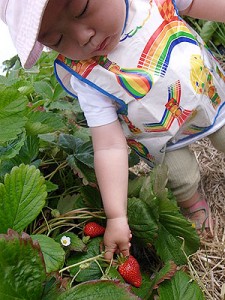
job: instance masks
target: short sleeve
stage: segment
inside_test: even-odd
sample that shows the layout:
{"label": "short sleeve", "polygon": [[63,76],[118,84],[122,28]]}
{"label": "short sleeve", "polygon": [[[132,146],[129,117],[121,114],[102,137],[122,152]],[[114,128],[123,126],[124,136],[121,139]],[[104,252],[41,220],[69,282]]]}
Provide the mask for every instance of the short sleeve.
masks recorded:
{"label": "short sleeve", "polygon": [[76,77],[72,76],[71,79],[71,85],[78,97],[78,100],[81,108],[84,113],[87,123],[89,127],[95,127],[109,124],[117,120],[118,118],[116,110],[117,110],[114,101],[105,95],[101,93],[87,84],[77,79]]}
{"label": "short sleeve", "polygon": [[175,0],[177,8],[179,11],[183,11],[184,10],[190,6],[193,0]]}

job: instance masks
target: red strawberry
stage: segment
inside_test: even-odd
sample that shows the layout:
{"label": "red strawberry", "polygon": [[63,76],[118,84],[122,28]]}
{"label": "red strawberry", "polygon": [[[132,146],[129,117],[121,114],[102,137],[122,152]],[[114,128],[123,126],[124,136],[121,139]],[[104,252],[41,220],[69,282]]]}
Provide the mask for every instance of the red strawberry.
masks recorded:
{"label": "red strawberry", "polygon": [[84,228],[84,233],[86,236],[90,236],[92,238],[103,235],[105,231],[105,228],[97,223],[95,222],[90,222],[86,224]]}
{"label": "red strawberry", "polygon": [[[141,286],[142,280],[139,263],[137,261],[131,254],[124,262],[125,257],[119,257],[118,262],[119,260],[120,266],[119,264],[118,270],[120,274],[126,282],[138,288],[139,287]],[[122,264],[121,262],[122,260]]]}

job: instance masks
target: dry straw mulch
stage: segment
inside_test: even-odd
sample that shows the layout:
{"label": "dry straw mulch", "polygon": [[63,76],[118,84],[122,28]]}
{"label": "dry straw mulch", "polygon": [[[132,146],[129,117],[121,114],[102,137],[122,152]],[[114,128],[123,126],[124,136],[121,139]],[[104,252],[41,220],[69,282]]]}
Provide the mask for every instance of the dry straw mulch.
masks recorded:
{"label": "dry straw mulch", "polygon": [[212,238],[208,237],[201,237],[201,246],[198,252],[193,255],[190,259],[190,271],[204,291],[206,299],[221,300],[225,300],[225,155],[219,152],[213,147],[208,139],[205,139],[195,143],[191,147],[193,151],[194,151],[199,162],[201,174],[201,184],[200,189],[211,207],[213,222],[214,220],[214,234]]}

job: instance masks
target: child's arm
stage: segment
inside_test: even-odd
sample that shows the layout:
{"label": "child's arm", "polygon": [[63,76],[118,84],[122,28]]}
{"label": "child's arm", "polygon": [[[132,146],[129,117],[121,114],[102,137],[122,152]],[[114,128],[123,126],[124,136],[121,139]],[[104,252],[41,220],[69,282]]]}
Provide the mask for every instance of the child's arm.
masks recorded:
{"label": "child's arm", "polygon": [[110,260],[113,256],[114,252],[118,251],[123,253],[125,256],[129,255],[130,239],[130,235],[131,235],[127,220],[127,199],[128,177],[128,153],[127,144],[119,121],[118,120],[107,125],[91,128],[93,142],[94,152],[95,170],[103,201],[104,208],[107,218],[107,224],[104,237],[105,251],[106,251],[105,258]]}
{"label": "child's arm", "polygon": [[183,15],[187,15],[195,18],[202,19],[211,20],[221,22],[225,22],[225,0],[193,0],[191,5],[186,9],[185,10],[180,12]]}

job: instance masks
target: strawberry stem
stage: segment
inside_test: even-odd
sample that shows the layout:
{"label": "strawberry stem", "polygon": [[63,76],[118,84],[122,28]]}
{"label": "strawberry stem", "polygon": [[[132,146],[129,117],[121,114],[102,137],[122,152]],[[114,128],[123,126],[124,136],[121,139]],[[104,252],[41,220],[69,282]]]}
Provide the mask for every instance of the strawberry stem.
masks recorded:
{"label": "strawberry stem", "polygon": [[59,269],[59,273],[61,273],[72,268],[88,262],[95,261],[98,259],[103,258],[103,254],[105,253],[102,253],[94,257],[92,257],[87,259],[74,264],[66,267],[60,270]]}

